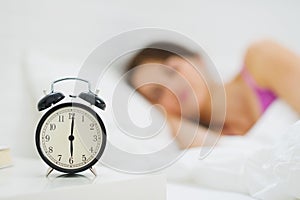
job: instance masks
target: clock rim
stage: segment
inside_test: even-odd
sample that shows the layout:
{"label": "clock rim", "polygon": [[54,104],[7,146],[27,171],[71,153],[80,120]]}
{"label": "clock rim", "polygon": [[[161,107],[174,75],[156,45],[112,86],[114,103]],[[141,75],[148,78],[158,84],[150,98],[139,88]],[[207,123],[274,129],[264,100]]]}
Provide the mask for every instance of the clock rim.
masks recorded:
{"label": "clock rim", "polygon": [[[106,142],[107,138],[106,131],[104,124],[98,113],[91,108],[83,104],[74,102],[66,102],[68,103],[64,103],[54,106],[56,107],[53,107],[44,114],[40,120],[37,126],[35,137],[35,141],[37,150],[40,156],[44,162],[52,168],[56,170],[64,173],[71,174],[78,173],[86,170],[90,168],[97,163],[100,159],[104,151],[106,146]],[[100,125],[102,132],[102,143],[99,151],[96,156],[91,162],[84,166],[79,168],[71,169],[64,168],[57,165],[56,165],[47,158],[43,153],[40,143],[40,136],[42,127],[48,117],[56,111],[62,108],[66,108],[67,107],[75,107],[83,109],[88,112],[96,118],[96,119]]]}

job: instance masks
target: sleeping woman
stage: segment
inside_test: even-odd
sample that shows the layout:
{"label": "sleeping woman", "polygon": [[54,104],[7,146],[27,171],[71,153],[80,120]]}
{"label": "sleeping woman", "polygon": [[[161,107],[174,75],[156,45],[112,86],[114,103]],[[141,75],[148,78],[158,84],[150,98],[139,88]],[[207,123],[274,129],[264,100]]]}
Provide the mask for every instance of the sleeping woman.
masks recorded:
{"label": "sleeping woman", "polygon": [[[211,110],[212,103],[206,79],[197,70],[194,66],[196,65],[199,69],[203,68],[204,62],[200,55],[176,44],[163,42],[150,45],[139,52],[131,61],[127,67],[127,71],[131,72],[128,79],[130,84],[141,94],[153,104],[159,105],[163,107],[173,134],[181,148],[193,147],[202,145],[210,123],[222,123],[222,134],[227,135],[244,135],[258,120],[275,99],[280,98],[287,102],[295,111],[300,112],[300,93],[299,89],[300,83],[300,57],[288,49],[273,41],[267,40],[255,42],[248,47],[244,59],[244,64],[240,72],[230,81],[224,84],[224,88],[226,95],[226,110],[225,121],[220,122],[217,121],[211,122],[212,108]],[[197,133],[195,139],[190,144],[187,133],[197,126]],[[178,54],[162,49],[172,49],[176,52],[180,52],[180,57]],[[153,46],[159,46],[160,48],[153,48]],[[194,65],[188,62],[192,60]],[[198,121],[193,119],[199,117]],[[177,133],[182,131],[182,135]]]}

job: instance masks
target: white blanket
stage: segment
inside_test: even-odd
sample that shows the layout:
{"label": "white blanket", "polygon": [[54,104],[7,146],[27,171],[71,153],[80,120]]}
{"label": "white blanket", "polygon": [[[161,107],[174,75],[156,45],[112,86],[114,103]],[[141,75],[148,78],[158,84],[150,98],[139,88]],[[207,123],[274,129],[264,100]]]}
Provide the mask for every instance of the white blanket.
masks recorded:
{"label": "white blanket", "polygon": [[300,122],[293,127],[289,128],[292,124],[298,120],[298,115],[294,112],[282,101],[278,100],[272,104],[262,117],[246,136],[223,136],[218,144],[209,156],[202,160],[198,159],[201,148],[195,148],[188,151],[177,163],[167,170],[169,179],[179,181],[192,182],[199,185],[217,189],[245,193],[259,199],[289,199],[300,198],[300,139]]}

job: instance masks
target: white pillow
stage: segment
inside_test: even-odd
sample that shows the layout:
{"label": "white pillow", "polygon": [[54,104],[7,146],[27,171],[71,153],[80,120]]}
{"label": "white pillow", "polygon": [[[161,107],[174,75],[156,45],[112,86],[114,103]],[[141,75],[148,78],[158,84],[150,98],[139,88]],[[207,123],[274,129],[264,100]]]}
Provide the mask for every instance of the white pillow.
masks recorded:
{"label": "white pillow", "polygon": [[[28,89],[32,96],[36,104],[40,98],[44,96],[43,90],[47,90],[48,94],[50,91],[50,86],[53,81],[65,77],[76,77],[80,69],[80,62],[76,60],[68,58],[60,58],[50,57],[36,51],[30,51],[27,55],[25,59],[24,71],[23,75],[25,80],[27,81]],[[69,83],[67,89],[71,89]]]}

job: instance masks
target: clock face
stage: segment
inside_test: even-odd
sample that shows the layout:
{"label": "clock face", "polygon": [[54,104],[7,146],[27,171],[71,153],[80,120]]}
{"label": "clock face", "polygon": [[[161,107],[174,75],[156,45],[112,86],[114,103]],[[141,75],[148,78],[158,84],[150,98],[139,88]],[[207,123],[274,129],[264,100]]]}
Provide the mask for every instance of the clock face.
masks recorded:
{"label": "clock face", "polygon": [[104,125],[100,117],[90,107],[77,103],[65,103],[54,107],[47,112],[42,118],[39,123],[36,132],[36,145],[39,153],[44,161],[52,168],[65,173],[76,173],[88,169],[98,161],[104,150],[106,142],[106,133]]}

